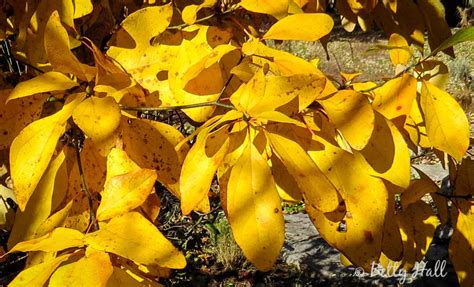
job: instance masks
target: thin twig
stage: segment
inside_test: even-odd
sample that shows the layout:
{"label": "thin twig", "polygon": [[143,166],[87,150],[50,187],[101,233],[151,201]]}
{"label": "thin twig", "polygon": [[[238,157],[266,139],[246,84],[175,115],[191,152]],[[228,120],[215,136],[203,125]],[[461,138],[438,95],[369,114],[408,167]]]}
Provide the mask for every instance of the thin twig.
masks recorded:
{"label": "thin twig", "polygon": [[93,199],[91,194],[87,186],[85,178],[82,164],[80,154],[79,141],[77,140],[75,144],[76,154],[79,171],[81,182],[81,189],[86,195],[88,199],[88,203],[90,211],[89,225],[89,229],[92,226],[94,230],[98,230],[99,228],[98,224],[96,220],[96,216],[95,211],[93,205]]}
{"label": "thin twig", "polygon": [[210,106],[217,106],[229,109],[234,109],[234,106],[215,101],[211,102],[205,102],[192,104],[163,107],[134,107],[120,106],[121,110],[130,111],[138,111],[142,112],[151,111],[168,111],[168,110],[172,111],[180,109],[186,109],[203,107]]}

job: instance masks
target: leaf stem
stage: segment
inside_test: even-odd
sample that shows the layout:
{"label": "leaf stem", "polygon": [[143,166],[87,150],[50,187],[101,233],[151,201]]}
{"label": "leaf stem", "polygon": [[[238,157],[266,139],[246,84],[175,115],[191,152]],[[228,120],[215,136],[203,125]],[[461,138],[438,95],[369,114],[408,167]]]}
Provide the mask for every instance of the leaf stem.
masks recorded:
{"label": "leaf stem", "polygon": [[75,147],[77,160],[79,171],[81,183],[81,189],[83,193],[87,196],[88,200],[89,210],[90,208],[89,228],[93,226],[93,231],[100,229],[96,220],[96,216],[95,211],[93,205],[93,201],[92,196],[87,186],[86,182],[83,168],[80,155],[79,141],[77,140],[76,144],[75,142]]}
{"label": "leaf stem", "polygon": [[170,111],[181,109],[186,109],[203,107],[210,106],[216,106],[225,108],[230,109],[234,109],[234,106],[222,103],[217,101],[212,101],[214,102],[205,102],[192,104],[163,107],[129,107],[121,105],[121,107],[120,105],[121,110],[130,111],[149,112],[148,111]]}

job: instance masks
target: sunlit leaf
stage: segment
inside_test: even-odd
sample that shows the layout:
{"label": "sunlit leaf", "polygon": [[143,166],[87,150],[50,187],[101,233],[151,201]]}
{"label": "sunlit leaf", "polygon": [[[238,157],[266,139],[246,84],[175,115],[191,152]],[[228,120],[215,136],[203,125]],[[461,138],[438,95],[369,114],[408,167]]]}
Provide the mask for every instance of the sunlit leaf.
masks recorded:
{"label": "sunlit leaf", "polygon": [[335,188],[311,159],[303,148],[296,142],[296,138],[289,129],[282,128],[278,133],[268,132],[267,135],[270,141],[272,148],[297,183],[308,205],[312,205],[319,210],[326,212],[335,210],[339,204],[338,194]]}
{"label": "sunlit leaf", "polygon": [[260,13],[268,14],[273,16],[277,18],[280,18],[286,15],[288,10],[289,5],[287,0],[243,0],[240,2],[240,6],[249,11]]}
{"label": "sunlit leaf", "polygon": [[157,287],[164,286],[154,281],[144,278],[134,273],[130,270],[126,269],[122,269],[113,265],[113,272],[109,279],[107,283],[107,287],[144,287],[142,286],[149,287]]}
{"label": "sunlit leaf", "polygon": [[226,126],[212,133],[207,128],[199,133],[194,144],[190,150],[184,161],[180,179],[181,209],[184,214],[189,214],[197,205],[202,199],[206,197],[217,169],[227,152],[229,143],[227,139],[228,135],[228,131]]}
{"label": "sunlit leaf", "polygon": [[370,271],[371,264],[379,258],[381,250],[384,227],[384,219],[388,209],[387,190],[382,180],[368,174],[363,158],[357,152],[353,155],[341,149],[327,144],[324,154],[316,155],[315,160],[321,165],[323,170],[328,171],[328,177],[341,186],[341,195],[345,202],[347,211],[342,221],[333,222],[327,216],[310,205],[305,206],[310,218],[323,238],[330,244],[342,252],[352,263]]}
{"label": "sunlit leaf", "polygon": [[[97,213],[97,219],[103,221],[128,212],[136,208],[142,204],[152,192],[157,176],[154,170],[140,168],[131,163],[130,165],[122,161],[130,161],[124,151],[113,149],[110,156],[107,161],[108,171],[112,171],[112,174],[108,173],[104,188],[101,194],[102,198]],[[117,166],[124,168],[117,170]],[[115,157],[116,153],[122,154]]]}
{"label": "sunlit leaf", "polygon": [[428,138],[434,147],[443,151],[454,157],[456,160],[460,161],[466,152],[469,145],[470,127],[469,122],[464,112],[461,107],[454,98],[447,93],[426,81],[423,81],[423,85],[421,95],[421,107],[424,113]]}
{"label": "sunlit leaf", "polygon": [[61,266],[51,276],[48,286],[55,287],[72,286],[70,287],[91,286],[103,287],[107,286],[107,282],[113,271],[112,264],[108,254],[103,252],[87,249],[85,257],[82,258],[75,262]]}
{"label": "sunlit leaf", "polygon": [[42,237],[26,241],[21,242],[15,245],[9,252],[13,252],[20,251],[24,252],[29,251],[43,251],[50,252],[59,251],[70,248],[75,247],[80,247],[84,246],[84,234],[76,230],[60,227],[55,229],[50,233]]}
{"label": "sunlit leaf", "polygon": [[189,25],[193,25],[196,20],[197,13],[203,8],[212,7],[216,4],[217,0],[204,0],[202,4],[198,5],[188,5],[184,8],[182,12],[182,16],[183,22]]}
{"label": "sunlit leaf", "polygon": [[52,160],[41,179],[26,206],[25,211],[18,210],[15,217],[15,221],[8,240],[8,246],[12,247],[18,242],[32,239],[40,225],[46,220],[54,209],[53,202],[53,192],[58,189],[63,190],[67,190],[67,175],[66,166],[64,165],[65,155],[64,151],[61,151],[56,158]]}
{"label": "sunlit leaf", "polygon": [[77,82],[72,80],[62,73],[51,71],[39,75],[29,80],[21,82],[13,89],[8,97],[7,101],[14,99],[30,96],[36,94],[47,92],[66,90],[74,87],[79,86]]}
{"label": "sunlit leaf", "polygon": [[271,27],[263,37],[263,39],[290,40],[294,40],[315,41],[330,33],[334,25],[332,17],[324,13],[304,13],[300,14],[290,15],[280,20]]}
{"label": "sunlit leaf", "polygon": [[85,81],[90,81],[96,75],[96,68],[81,63],[77,58],[70,50],[69,41],[69,37],[66,30],[62,25],[61,20],[57,11],[55,11],[50,16],[45,29],[44,42],[47,56],[54,70],[59,72],[72,74]]}
{"label": "sunlit leaf", "polygon": [[353,149],[360,150],[364,148],[368,142],[372,134],[374,127],[374,113],[368,99],[363,95],[351,90],[341,90],[335,94],[326,98],[316,100],[324,107],[324,109],[328,115],[331,122],[333,122],[337,129],[339,129],[344,137]]}
{"label": "sunlit leaf", "polygon": [[391,62],[395,65],[399,64],[406,65],[410,59],[413,53],[411,49],[408,45],[408,43],[404,37],[396,33],[393,33],[390,37],[388,44],[391,48],[389,52]]}
{"label": "sunlit leaf", "polygon": [[271,171],[266,161],[250,141],[246,141],[244,149],[240,157],[230,171],[229,181],[227,185],[227,204],[226,204],[228,216],[236,242],[241,247],[244,254],[259,270],[266,271],[270,270],[280,253],[284,240],[284,223],[280,199],[275,186]]}
{"label": "sunlit leaf", "polygon": [[362,154],[373,169],[375,176],[379,176],[398,186],[405,188],[409,186],[411,173],[410,160],[410,156],[408,148],[403,136],[395,125],[378,113],[375,113],[375,124],[373,132],[368,144],[361,151]]}
{"label": "sunlit leaf", "polygon": [[52,115],[33,122],[20,132],[13,142],[10,150],[11,166],[11,175],[15,189],[15,193],[20,209],[24,210],[27,202],[40,180],[47,167],[56,147],[57,142],[66,129],[66,121],[71,115],[74,109],[86,95],[78,94],[70,97],[72,100],[67,102],[60,111]]}
{"label": "sunlit leaf", "polygon": [[45,262],[31,267],[21,272],[8,286],[18,287],[31,286],[43,286],[47,282],[51,275],[60,265],[71,257],[71,254],[65,254],[58,257],[50,261]]}
{"label": "sunlit leaf", "polygon": [[450,241],[449,248],[449,256],[454,266],[460,285],[466,287],[474,285],[474,230],[472,227],[474,223],[474,206],[469,206],[465,203],[463,206],[464,211],[460,212],[457,219],[457,223]]}
{"label": "sunlit leaf", "polygon": [[131,212],[120,216],[112,218],[109,222],[101,226],[100,230],[86,235],[85,239],[85,243],[89,246],[95,249],[116,254],[134,261],[146,265],[157,266],[179,269],[184,268],[186,264],[185,258],[161,233],[155,226],[140,214],[136,212]]}
{"label": "sunlit leaf", "polygon": [[176,128],[164,123],[141,119],[129,119],[123,118],[121,123],[122,131],[123,148],[130,158],[143,168],[153,169],[157,170],[157,180],[168,188],[174,195],[179,196],[179,178],[184,158],[188,150],[188,144],[183,145],[179,150],[175,150],[175,146],[185,138]]}
{"label": "sunlit leaf", "polygon": [[72,116],[74,121],[78,126],[92,141],[98,149],[100,153],[104,156],[108,154],[111,148],[115,145],[118,135],[115,133],[120,123],[121,113],[118,105],[113,98],[109,97],[102,98],[94,97],[90,97],[81,102],[74,111]]}
{"label": "sunlit leaf", "polygon": [[1,117],[0,126],[0,149],[6,149],[10,146],[14,139],[26,126],[40,117],[44,102],[46,99],[46,95],[36,95],[36,96],[12,100],[5,104],[5,102],[11,90],[0,90],[0,113]]}

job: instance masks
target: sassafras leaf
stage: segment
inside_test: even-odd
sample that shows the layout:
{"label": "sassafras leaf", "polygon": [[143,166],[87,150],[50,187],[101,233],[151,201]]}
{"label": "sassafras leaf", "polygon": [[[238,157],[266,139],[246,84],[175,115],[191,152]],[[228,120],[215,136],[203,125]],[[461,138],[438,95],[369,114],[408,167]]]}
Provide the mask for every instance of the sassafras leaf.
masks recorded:
{"label": "sassafras leaf", "polygon": [[139,213],[135,212],[131,212],[120,216],[112,218],[109,222],[101,226],[100,230],[86,235],[85,239],[85,243],[89,246],[95,249],[116,254],[144,265],[157,266],[179,269],[184,268],[186,264],[185,258],[161,233],[155,226]]}
{"label": "sassafras leaf", "polygon": [[452,96],[428,82],[423,81],[420,104],[423,111],[426,125],[426,129],[429,140],[433,146],[447,153],[459,161],[460,161],[466,152],[469,146],[470,126],[466,115],[460,106]]}
{"label": "sassafras leaf", "polygon": [[72,116],[74,121],[85,134],[90,138],[101,154],[101,155],[106,156],[114,145],[118,135],[115,133],[120,124],[121,113],[118,105],[115,100],[111,97],[100,98],[96,97],[90,97],[80,103],[74,111]]}
{"label": "sassafras leaf", "polygon": [[49,261],[33,266],[21,272],[8,286],[16,287],[33,286],[43,286],[47,282],[51,275],[58,267],[62,263],[70,258],[72,254],[65,254],[58,257]]}
{"label": "sassafras leaf", "polygon": [[271,15],[279,19],[283,17],[287,14],[289,6],[289,1],[285,0],[244,0],[239,4],[246,10],[258,13],[262,13]]}
{"label": "sassafras leaf", "polygon": [[107,286],[107,282],[113,271],[113,267],[108,254],[100,251],[96,251],[91,249],[87,249],[85,257],[82,258],[75,262],[64,265],[58,268],[51,276],[48,286],[55,287],[72,286],[70,287],[92,286],[103,287]]}
{"label": "sassafras leaf", "polygon": [[39,238],[21,242],[15,245],[9,252],[13,252],[20,251],[24,252],[31,251],[39,251],[52,252],[59,251],[70,248],[75,247],[80,247],[84,246],[84,234],[76,230],[67,228],[58,227],[50,233]]}
{"label": "sassafras leaf", "polygon": [[284,223],[280,199],[269,166],[257,149],[250,141],[245,141],[246,146],[241,155],[233,167],[231,167],[229,180],[227,186],[227,202],[226,204],[228,216],[236,242],[241,247],[244,254],[259,270],[266,271],[270,270],[280,253],[284,240]]}
{"label": "sassafras leaf", "polygon": [[11,165],[11,176],[13,180],[15,193],[20,209],[24,210],[29,198],[39,182],[51,159],[59,139],[66,130],[66,123],[75,108],[85,96],[84,94],[78,94],[70,97],[72,100],[65,104],[63,108],[58,112],[50,116],[43,118],[32,123],[22,130],[12,143],[10,151]]}
{"label": "sassafras leaf", "polygon": [[58,72],[51,71],[39,75],[29,80],[21,82],[13,89],[8,98],[7,101],[14,99],[30,96],[36,94],[54,91],[58,91],[65,90],[78,86],[77,82],[72,80],[65,75]]}
{"label": "sassafras leaf", "polygon": [[290,15],[281,19],[270,28],[263,38],[265,39],[288,40],[294,40],[315,41],[330,33],[334,25],[332,17],[324,13],[302,13],[300,14]]}
{"label": "sassafras leaf", "polygon": [[317,100],[324,108],[328,115],[330,120],[340,131],[351,147],[357,150],[363,149],[366,145],[371,137],[374,126],[374,113],[370,104],[366,96],[351,90],[341,90],[333,95],[322,99]]}

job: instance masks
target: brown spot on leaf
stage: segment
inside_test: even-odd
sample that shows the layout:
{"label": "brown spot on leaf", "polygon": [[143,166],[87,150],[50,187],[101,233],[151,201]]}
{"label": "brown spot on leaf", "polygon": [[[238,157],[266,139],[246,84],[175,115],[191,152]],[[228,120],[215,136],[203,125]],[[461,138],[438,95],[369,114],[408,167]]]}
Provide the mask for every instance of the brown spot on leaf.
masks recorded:
{"label": "brown spot on leaf", "polygon": [[364,237],[366,242],[368,243],[372,243],[374,240],[374,239],[371,232],[366,230],[364,230]]}

